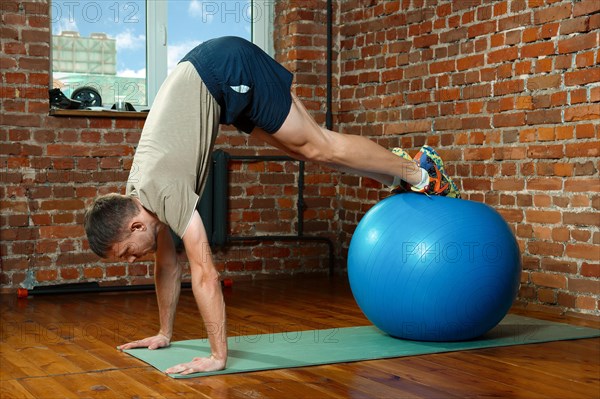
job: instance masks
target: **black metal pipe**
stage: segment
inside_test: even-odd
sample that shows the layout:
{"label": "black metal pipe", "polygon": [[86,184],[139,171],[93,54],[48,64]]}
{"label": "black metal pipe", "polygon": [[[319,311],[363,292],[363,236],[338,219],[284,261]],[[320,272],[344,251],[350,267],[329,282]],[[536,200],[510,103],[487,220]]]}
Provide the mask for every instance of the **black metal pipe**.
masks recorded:
{"label": "black metal pipe", "polygon": [[228,155],[228,159],[234,161],[299,161],[295,159],[287,156],[270,156],[264,155],[266,156],[256,155]]}
{"label": "black metal pipe", "polygon": [[333,36],[332,27],[333,23],[332,18],[333,20],[332,0],[327,0],[326,20],[327,40],[326,39],[327,47],[327,52],[326,59],[327,57],[326,86],[326,128],[331,130],[333,126],[332,107],[332,80]]}
{"label": "black metal pipe", "polygon": [[[155,284],[146,284],[122,286],[101,286],[96,282],[88,282],[84,283],[63,284],[48,286],[37,286],[32,289],[27,291],[28,296],[66,294],[99,293],[114,292],[137,291],[144,291],[155,290]],[[182,289],[191,288],[191,283],[187,282],[182,282],[181,285]]]}
{"label": "black metal pipe", "polygon": [[304,161],[300,161],[299,167],[298,188],[297,210],[298,214],[298,219],[297,236],[303,236],[304,223],[303,212],[305,208],[304,196],[303,194],[305,185],[304,183],[304,179],[305,165]]}
{"label": "black metal pipe", "polygon": [[228,205],[227,200],[229,197],[228,186],[229,188],[228,175],[229,154],[221,150],[217,150],[214,155],[214,167],[213,171],[214,179],[214,191],[215,199],[225,199],[225,201],[221,200],[214,200],[212,212],[213,214],[213,238],[211,242],[218,247],[226,244],[228,232],[227,227]]}

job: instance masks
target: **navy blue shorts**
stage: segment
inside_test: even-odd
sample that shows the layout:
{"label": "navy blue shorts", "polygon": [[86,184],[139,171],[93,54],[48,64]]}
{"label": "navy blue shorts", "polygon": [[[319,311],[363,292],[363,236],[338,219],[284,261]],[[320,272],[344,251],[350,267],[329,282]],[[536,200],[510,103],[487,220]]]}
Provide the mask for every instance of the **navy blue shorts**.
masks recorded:
{"label": "navy blue shorts", "polygon": [[204,42],[189,52],[181,61],[188,61],[193,64],[206,86],[221,107],[220,123],[234,126],[243,132],[250,133],[255,127],[259,127],[269,133],[275,133],[281,128],[290,111],[292,99],[290,90],[293,78],[292,74],[257,46],[247,40],[237,37],[224,37]]}

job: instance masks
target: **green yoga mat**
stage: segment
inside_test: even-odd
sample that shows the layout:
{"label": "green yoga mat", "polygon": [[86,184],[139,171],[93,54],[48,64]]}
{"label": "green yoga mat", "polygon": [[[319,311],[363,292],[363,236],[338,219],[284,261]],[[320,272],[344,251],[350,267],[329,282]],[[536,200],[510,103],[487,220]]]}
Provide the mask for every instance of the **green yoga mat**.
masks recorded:
{"label": "green yoga mat", "polygon": [[[196,373],[185,376],[177,375],[169,375],[174,378],[189,378],[203,376],[257,371],[369,360],[496,347],[518,345],[596,337],[600,337],[600,330],[540,320],[509,314],[499,325],[479,339],[469,341],[448,343],[407,341],[393,338],[372,326],[355,327],[267,334],[259,335],[230,337],[227,369],[209,373]],[[176,364],[191,361],[193,357],[206,356],[209,352],[209,345],[207,339],[172,342],[170,347],[158,350],[134,349],[124,351],[162,371]]]}

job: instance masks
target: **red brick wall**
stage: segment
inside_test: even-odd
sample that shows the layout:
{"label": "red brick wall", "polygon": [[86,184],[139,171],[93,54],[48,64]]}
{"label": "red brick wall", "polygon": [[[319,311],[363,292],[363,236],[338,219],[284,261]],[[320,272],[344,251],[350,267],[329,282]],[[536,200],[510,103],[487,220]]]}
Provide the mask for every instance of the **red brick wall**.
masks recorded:
{"label": "red brick wall", "polygon": [[[334,128],[346,133],[367,135],[387,147],[400,145],[414,152],[425,142],[439,149],[468,199],[485,202],[497,208],[512,226],[523,250],[524,270],[520,302],[528,306],[599,315],[600,254],[598,171],[600,79],[598,33],[600,13],[594,0],[570,1],[521,0],[488,2],[481,0],[452,1],[414,0],[389,1],[347,0],[335,2]],[[2,17],[0,163],[3,184],[0,188],[1,219],[2,287],[16,288],[30,272],[34,285],[93,280],[122,284],[151,281],[151,262],[132,265],[98,261],[87,249],[81,226],[83,209],[97,193],[122,190],[142,121],[47,117],[49,17],[46,4],[10,1],[1,1]],[[295,73],[294,89],[320,123],[324,123],[325,77],[325,0],[279,0],[276,5],[276,57]],[[295,171],[295,164],[233,164],[232,168],[231,232],[243,234],[292,232],[295,221],[295,186],[289,182]],[[342,248],[340,263],[357,221],[385,193],[375,181],[342,175],[307,164],[306,234],[331,236]],[[321,246],[278,244],[257,246],[237,246],[215,253],[220,268],[239,277],[324,270],[326,263]],[[219,146],[236,153],[273,153],[236,132],[226,131],[219,137]],[[261,189],[265,183],[275,188],[288,183],[284,193]]]}
{"label": "red brick wall", "polygon": [[[84,210],[99,193],[123,192],[134,150],[143,126],[143,120],[74,117],[70,118],[48,116],[50,18],[48,3],[4,0],[0,4],[1,15],[0,94],[0,185],[1,257],[0,289],[11,291],[23,284],[42,285],[91,281],[120,285],[152,282],[153,266],[151,259],[131,265],[112,261],[101,261],[89,250],[82,226]],[[294,234],[296,230],[297,163],[246,163],[232,162],[231,167],[231,200],[230,231],[237,235]],[[306,272],[325,272],[327,268],[327,247],[321,244],[276,243],[234,245],[215,252],[218,268],[226,274],[239,278],[246,278]],[[333,196],[330,180],[314,173],[315,167],[310,165],[307,169],[305,228],[306,235],[322,235],[334,230],[334,205],[324,197]],[[246,135],[225,129],[219,137],[218,146],[234,154],[272,154],[276,152],[248,139]]]}
{"label": "red brick wall", "polygon": [[[340,2],[339,71],[339,111],[337,121],[342,132],[368,136],[388,147],[401,145],[413,153],[425,142],[438,148],[468,199],[484,202],[496,208],[512,226],[522,249],[524,270],[519,300],[523,305],[600,315],[600,193],[599,173],[600,127],[600,50],[599,45],[600,3],[594,0],[570,1],[517,0],[511,1],[435,1],[431,0],[373,1],[352,0]],[[340,217],[345,244],[363,213],[380,195],[379,186],[364,179],[358,189],[353,183],[340,189]]]}

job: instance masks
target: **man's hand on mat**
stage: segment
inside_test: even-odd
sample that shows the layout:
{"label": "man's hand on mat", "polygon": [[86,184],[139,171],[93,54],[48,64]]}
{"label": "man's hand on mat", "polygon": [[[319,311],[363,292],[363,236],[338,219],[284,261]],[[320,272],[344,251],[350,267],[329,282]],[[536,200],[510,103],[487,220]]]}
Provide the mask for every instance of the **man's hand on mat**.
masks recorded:
{"label": "man's hand on mat", "polygon": [[169,338],[162,334],[158,334],[158,335],[140,340],[127,343],[118,347],[119,351],[136,348],[147,348],[151,350],[167,347],[171,344]]}
{"label": "man's hand on mat", "polygon": [[213,355],[209,357],[201,358],[194,358],[192,362],[176,365],[164,371],[169,374],[177,374],[186,375],[199,372],[205,372],[216,371],[224,369],[226,364],[225,360],[215,358]]}

